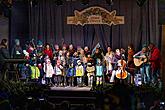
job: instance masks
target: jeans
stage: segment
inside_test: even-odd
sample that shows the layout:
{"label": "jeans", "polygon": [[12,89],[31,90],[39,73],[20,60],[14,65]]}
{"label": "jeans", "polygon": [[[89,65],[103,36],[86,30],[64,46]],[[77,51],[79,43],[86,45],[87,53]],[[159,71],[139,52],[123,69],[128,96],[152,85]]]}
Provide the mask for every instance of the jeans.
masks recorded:
{"label": "jeans", "polygon": [[142,78],[142,83],[146,83],[145,84],[150,82],[150,78],[151,80],[150,75],[150,65],[148,64],[143,64],[141,68],[140,67],[140,71]]}
{"label": "jeans", "polygon": [[151,74],[152,82],[153,83],[157,82],[159,77],[160,77],[160,69],[155,69],[157,70],[153,70]]}
{"label": "jeans", "polygon": [[78,86],[82,86],[83,79],[82,76],[78,76],[77,79],[77,84]]}

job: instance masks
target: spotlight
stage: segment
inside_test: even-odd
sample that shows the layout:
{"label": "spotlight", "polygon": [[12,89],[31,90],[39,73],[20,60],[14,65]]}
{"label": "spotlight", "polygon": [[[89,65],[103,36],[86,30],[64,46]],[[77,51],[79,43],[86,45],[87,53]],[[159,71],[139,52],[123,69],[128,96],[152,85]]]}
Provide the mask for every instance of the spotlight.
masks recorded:
{"label": "spotlight", "polygon": [[34,99],[30,96],[26,98],[29,100],[31,100]]}
{"label": "spotlight", "polygon": [[145,3],[147,0],[136,0],[138,6],[142,7]]}
{"label": "spotlight", "polygon": [[61,0],[54,0],[55,4],[58,6],[63,5],[63,1]]}
{"label": "spotlight", "polygon": [[40,101],[44,101],[46,99],[42,98],[37,99]]}
{"label": "spotlight", "polygon": [[165,102],[162,101],[161,103],[160,101],[160,105],[165,105]]}
{"label": "spotlight", "polygon": [[161,101],[159,105],[159,110],[165,110],[165,102],[163,101]]}
{"label": "spotlight", "polygon": [[84,5],[88,5],[89,4],[89,0],[81,0],[81,3]]}
{"label": "spotlight", "polygon": [[106,3],[111,6],[112,5],[114,4],[113,1],[114,0],[106,0]]}
{"label": "spotlight", "polygon": [[36,7],[38,4],[38,0],[31,0],[30,3],[32,7]]}

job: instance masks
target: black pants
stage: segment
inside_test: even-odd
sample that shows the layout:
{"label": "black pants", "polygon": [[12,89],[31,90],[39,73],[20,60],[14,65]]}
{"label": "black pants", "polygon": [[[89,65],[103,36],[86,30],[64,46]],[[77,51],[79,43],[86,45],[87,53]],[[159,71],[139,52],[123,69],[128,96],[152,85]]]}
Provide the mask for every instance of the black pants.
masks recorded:
{"label": "black pants", "polygon": [[62,83],[64,86],[64,76],[60,75],[54,75],[53,78],[53,83],[58,86],[60,86]]}
{"label": "black pants", "polygon": [[70,77],[66,77],[67,86],[74,86],[74,77],[72,76]]}
{"label": "black pants", "polygon": [[11,79],[8,73],[7,72],[8,69],[9,71],[10,67],[9,68],[10,65],[6,63],[1,63],[0,66],[0,80],[7,80]]}

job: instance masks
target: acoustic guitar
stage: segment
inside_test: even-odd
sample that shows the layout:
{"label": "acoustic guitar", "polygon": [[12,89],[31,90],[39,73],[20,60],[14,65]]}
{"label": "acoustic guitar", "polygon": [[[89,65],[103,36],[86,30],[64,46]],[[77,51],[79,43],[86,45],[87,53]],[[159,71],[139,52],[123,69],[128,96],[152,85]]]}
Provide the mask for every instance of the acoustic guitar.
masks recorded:
{"label": "acoustic guitar", "polygon": [[140,56],[136,56],[134,59],[134,62],[135,66],[139,67],[140,66],[144,63],[146,63],[148,60],[146,56],[144,55]]}

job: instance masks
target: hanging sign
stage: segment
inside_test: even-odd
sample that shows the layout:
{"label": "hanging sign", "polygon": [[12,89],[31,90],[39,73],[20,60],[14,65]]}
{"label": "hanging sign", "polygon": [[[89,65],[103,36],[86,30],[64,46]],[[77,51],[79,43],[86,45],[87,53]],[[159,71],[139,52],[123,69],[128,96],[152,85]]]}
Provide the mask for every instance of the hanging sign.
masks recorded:
{"label": "hanging sign", "polygon": [[75,16],[71,16],[67,17],[67,24],[81,25],[84,26],[86,24],[105,24],[111,26],[113,23],[113,25],[124,24],[124,16],[116,16],[116,10],[114,10],[110,12],[103,8],[102,7],[94,6],[95,7],[90,7],[85,9],[81,11],[79,11],[75,10],[74,12]]}

